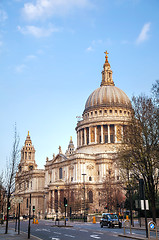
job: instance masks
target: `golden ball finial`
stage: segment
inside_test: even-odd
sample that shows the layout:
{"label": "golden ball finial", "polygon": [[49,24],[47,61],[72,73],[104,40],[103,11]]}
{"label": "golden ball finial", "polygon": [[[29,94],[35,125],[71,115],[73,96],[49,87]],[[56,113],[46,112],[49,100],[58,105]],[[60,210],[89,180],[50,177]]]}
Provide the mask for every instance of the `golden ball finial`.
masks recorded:
{"label": "golden ball finial", "polygon": [[108,62],[108,56],[109,52],[108,54],[107,49],[104,53],[107,55],[105,56],[106,62]]}
{"label": "golden ball finial", "polygon": [[28,132],[28,137],[29,135],[29,130]]}

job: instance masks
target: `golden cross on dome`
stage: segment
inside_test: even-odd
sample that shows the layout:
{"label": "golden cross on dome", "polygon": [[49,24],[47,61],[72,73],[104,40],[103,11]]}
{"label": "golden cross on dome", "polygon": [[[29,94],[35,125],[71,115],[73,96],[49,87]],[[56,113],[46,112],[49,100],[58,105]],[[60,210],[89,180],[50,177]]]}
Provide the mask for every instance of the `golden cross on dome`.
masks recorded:
{"label": "golden cross on dome", "polygon": [[106,57],[106,62],[108,62],[108,56],[109,52],[108,54],[107,49],[104,53],[106,54],[105,59]]}
{"label": "golden cross on dome", "polygon": [[29,135],[29,130],[28,132],[28,137]]}

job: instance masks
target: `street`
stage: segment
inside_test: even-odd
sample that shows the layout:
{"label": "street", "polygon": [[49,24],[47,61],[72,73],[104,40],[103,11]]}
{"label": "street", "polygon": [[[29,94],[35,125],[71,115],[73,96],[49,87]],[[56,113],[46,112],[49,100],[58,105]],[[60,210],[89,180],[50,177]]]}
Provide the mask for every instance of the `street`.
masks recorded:
{"label": "street", "polygon": [[[41,239],[48,240],[65,240],[72,239],[81,240],[86,240],[90,239],[91,240],[96,239],[105,240],[107,239],[112,240],[119,239],[118,233],[119,234],[123,233],[123,229],[115,228],[109,228],[105,227],[101,228],[100,227],[99,223],[94,224],[92,223],[66,223],[70,226],[62,227],[55,226],[55,222],[54,222],[50,220],[41,220],[40,219],[39,224],[32,224],[31,222],[31,234]],[[28,221],[21,221],[21,231],[26,232],[28,231]],[[133,233],[145,235],[145,231],[139,230],[133,230]],[[14,228],[15,224],[14,222],[10,222],[9,225],[10,227]],[[128,238],[120,237],[121,240],[124,240]],[[127,228],[126,232],[129,233],[129,231]]]}

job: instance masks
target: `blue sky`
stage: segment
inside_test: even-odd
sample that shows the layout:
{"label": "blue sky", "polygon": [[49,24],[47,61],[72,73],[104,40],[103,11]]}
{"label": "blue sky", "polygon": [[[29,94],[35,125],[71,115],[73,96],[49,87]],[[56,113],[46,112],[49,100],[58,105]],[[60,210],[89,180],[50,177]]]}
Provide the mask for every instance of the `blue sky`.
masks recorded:
{"label": "blue sky", "polygon": [[81,116],[87,99],[91,92],[100,86],[101,78],[101,73],[105,59],[104,54],[105,49],[109,52],[109,60],[113,73],[113,78],[115,85],[123,90],[130,98],[141,93],[149,94],[152,85],[159,77],[159,0],[154,0],[40,0],[0,0],[0,107],[1,111],[0,126],[0,159],[1,169],[5,167],[5,161],[10,155],[13,139],[15,121],[20,138],[20,149],[23,145],[29,130],[36,152],[36,162],[41,169],[44,165],[46,157],[52,158],[53,153],[57,154],[59,145],[61,145],[64,154],[71,135],[76,147],[76,134],[75,129],[77,121],[76,116]]}

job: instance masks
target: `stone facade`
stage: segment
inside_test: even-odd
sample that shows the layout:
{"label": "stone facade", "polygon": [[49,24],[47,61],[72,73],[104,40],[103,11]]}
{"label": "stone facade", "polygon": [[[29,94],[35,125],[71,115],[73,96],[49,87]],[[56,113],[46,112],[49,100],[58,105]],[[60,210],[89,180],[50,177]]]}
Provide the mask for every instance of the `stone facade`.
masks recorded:
{"label": "stone facade", "polygon": [[[34,158],[35,150],[31,142],[29,133],[22,150],[21,159],[19,166],[19,170],[16,176],[16,195],[20,195],[24,197],[23,211],[27,213],[28,208],[26,208],[29,194],[32,193],[33,202],[37,210],[36,214],[40,213],[44,216],[51,217],[63,215],[65,210],[64,203],[64,196],[67,200],[67,212],[68,216],[75,214],[98,212],[103,211],[105,207],[109,210],[114,210],[116,205],[124,200],[124,196],[121,191],[120,186],[120,181],[119,170],[117,167],[117,154],[123,138],[125,128],[130,118],[131,112],[131,104],[129,99],[123,91],[115,86],[112,77],[112,71],[108,60],[107,51],[103,68],[101,85],[88,97],[82,117],[77,124],[76,130],[77,134],[77,148],[75,148],[71,137],[66,153],[64,155],[59,145],[59,153],[51,159],[46,158],[45,170],[38,170]],[[26,188],[23,192],[18,185],[23,177],[32,182],[32,188]]]}
{"label": "stone facade", "polygon": [[[45,171],[43,170],[37,169],[37,165],[35,161],[35,149],[30,138],[29,131],[26,139],[25,144],[21,151],[21,159],[15,181],[15,192],[14,197],[16,198],[23,197],[23,201],[21,204],[21,211],[22,215],[28,215],[29,211],[30,197],[31,194],[31,207],[35,206],[35,214],[39,216],[43,217],[45,211],[44,208],[44,181]],[[16,205],[15,208],[16,210]]]}

